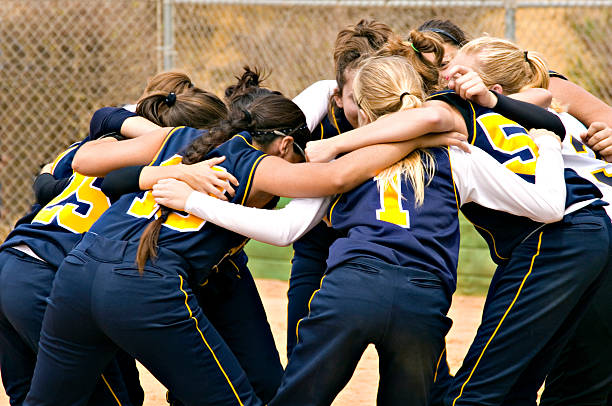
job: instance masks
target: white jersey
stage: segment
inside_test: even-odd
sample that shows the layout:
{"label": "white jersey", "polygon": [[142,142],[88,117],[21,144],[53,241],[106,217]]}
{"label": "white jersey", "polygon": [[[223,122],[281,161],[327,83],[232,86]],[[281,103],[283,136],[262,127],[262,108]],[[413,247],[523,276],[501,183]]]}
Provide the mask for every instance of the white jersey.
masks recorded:
{"label": "white jersey", "polygon": [[559,115],[566,129],[566,136],[562,144],[562,153],[565,167],[572,169],[580,176],[596,185],[603,195],[602,199],[610,205],[605,206],[608,216],[612,217],[612,163],[608,163],[601,159],[597,158],[595,152],[583,143],[580,135],[587,132],[587,128],[579,121],[568,113],[560,113]]}

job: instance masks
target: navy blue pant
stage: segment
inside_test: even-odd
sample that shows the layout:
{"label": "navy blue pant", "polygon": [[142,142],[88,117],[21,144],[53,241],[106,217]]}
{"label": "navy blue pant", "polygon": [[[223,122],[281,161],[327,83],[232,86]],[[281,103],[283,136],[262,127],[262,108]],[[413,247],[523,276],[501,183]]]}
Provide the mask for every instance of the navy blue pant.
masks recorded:
{"label": "navy blue pant", "polygon": [[287,359],[289,359],[296,343],[296,327],[300,319],[308,316],[308,303],[315,291],[319,288],[321,280],[325,272],[329,248],[335,239],[334,230],[321,222],[293,245],[294,253],[287,295],[288,299],[287,348]]}
{"label": "navy blue pant", "polygon": [[560,222],[545,226],[515,248],[508,263],[496,270],[485,303],[481,325],[461,367],[455,376],[445,398],[445,405],[506,405],[510,406],[535,405],[537,391],[557,358],[575,330],[597,288],[611,268],[610,257],[612,238],[610,221],[601,208],[586,208],[568,215]]}
{"label": "navy blue pant", "polygon": [[44,319],[34,377],[24,405],[82,405],[95,384],[95,379],[119,347],[138,360],[185,405],[261,405],[244,372],[227,346],[202,312],[187,282],[186,264],[182,258],[168,249],[159,248],[156,264],[147,263],[142,276],[135,267],[136,243],[113,241],[91,233],[86,233],[83,239],[65,259],[57,273]]}
{"label": "navy blue pant", "polygon": [[[218,267],[218,271],[210,275],[206,284],[203,288],[199,289],[196,295],[203,312],[219,333],[246,372],[249,381],[259,398],[265,403],[272,399],[280,384],[283,373],[283,369],[267,317],[253,278],[247,266],[247,256],[243,254],[223,261]],[[169,394],[168,398],[173,406],[181,403],[174,400],[174,395]]]}
{"label": "navy blue pant", "polygon": [[320,288],[311,299],[309,315],[300,321],[298,328],[298,342],[290,359],[280,389],[269,406],[329,405],[349,380],[366,347],[373,342],[379,355],[380,378],[377,401],[379,405],[426,405],[433,380],[437,361],[444,347],[444,338],[451,324],[446,314],[450,305],[450,299],[440,280],[430,272],[394,266],[367,258],[359,258],[329,271],[324,277]]}
{"label": "navy blue pant", "polygon": [[540,400],[540,406],[612,406],[612,272],[601,285],[568,344],[563,350],[555,365],[546,378],[545,389]]}
{"label": "navy blue pant", "polygon": [[[42,322],[52,284],[57,270],[48,264],[17,250],[9,248],[0,252],[0,368],[2,372],[2,380],[11,405],[22,405],[30,386],[35,365]],[[105,369],[89,401],[88,405],[139,405],[143,403],[132,403],[123,379],[123,373],[136,369],[133,359],[131,367],[127,360],[122,365],[122,372],[114,359]]]}

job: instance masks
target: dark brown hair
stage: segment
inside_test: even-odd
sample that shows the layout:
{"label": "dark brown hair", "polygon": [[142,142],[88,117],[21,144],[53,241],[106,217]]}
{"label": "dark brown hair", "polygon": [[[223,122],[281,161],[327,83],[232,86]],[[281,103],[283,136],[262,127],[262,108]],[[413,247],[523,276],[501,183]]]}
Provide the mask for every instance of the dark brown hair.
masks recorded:
{"label": "dark brown hair", "polygon": [[[203,160],[209,152],[229,139],[238,132],[247,131],[258,144],[265,147],[281,135],[294,136],[294,141],[304,147],[310,134],[306,126],[305,116],[298,106],[278,92],[260,87],[260,75],[256,69],[252,70],[247,66],[243,75],[239,78],[237,84],[229,87],[226,92],[226,96],[230,109],[227,119],[220,122],[218,126],[213,128],[207,133],[197,138],[184,152],[182,162],[186,164],[192,164]],[[157,243],[162,225],[166,220],[171,210],[162,206],[160,216],[148,225],[143,232],[137,252],[137,264],[141,273],[148,258],[156,258],[157,252]]]}
{"label": "dark brown hair", "polygon": [[451,44],[457,47],[461,47],[470,40],[469,39],[468,35],[458,26],[449,20],[431,19],[426,21],[418,27],[418,31],[429,31],[438,34],[442,38],[443,42]]}

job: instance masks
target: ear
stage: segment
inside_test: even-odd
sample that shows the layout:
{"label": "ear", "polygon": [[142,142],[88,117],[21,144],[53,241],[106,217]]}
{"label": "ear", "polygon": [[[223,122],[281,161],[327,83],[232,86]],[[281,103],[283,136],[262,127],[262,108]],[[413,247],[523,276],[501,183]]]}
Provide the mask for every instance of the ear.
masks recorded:
{"label": "ear", "polygon": [[503,94],[503,87],[499,84],[495,84],[489,88],[492,90],[498,93]]}
{"label": "ear", "polygon": [[343,103],[341,95],[339,94],[339,90],[337,89],[334,90],[333,98],[335,103],[337,107],[342,109],[343,107]]}
{"label": "ear", "polygon": [[368,124],[371,122],[370,120],[362,109],[359,109],[358,112],[358,123],[360,127]]}
{"label": "ear", "polygon": [[282,157],[290,156],[288,155],[292,152],[293,146],[293,141],[294,143],[293,137],[289,136],[285,136],[280,139],[278,146],[281,158]]}

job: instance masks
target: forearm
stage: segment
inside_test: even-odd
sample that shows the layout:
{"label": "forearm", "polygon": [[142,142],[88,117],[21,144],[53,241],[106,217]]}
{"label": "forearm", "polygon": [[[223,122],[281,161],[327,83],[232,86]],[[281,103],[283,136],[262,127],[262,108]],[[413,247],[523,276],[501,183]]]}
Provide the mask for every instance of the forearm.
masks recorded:
{"label": "forearm", "polygon": [[303,199],[292,200],[285,208],[277,210],[269,210],[247,207],[222,201],[213,197],[193,191],[185,204],[185,211],[197,216],[226,229],[265,243],[281,246],[286,246],[297,240],[321,220],[330,201],[330,198]]}
{"label": "forearm", "polygon": [[162,127],[154,123],[143,117],[138,116],[134,116],[127,119],[122,123],[120,131],[121,135],[127,138],[135,138],[140,136],[145,135]]}
{"label": "forearm", "polygon": [[42,206],[44,206],[60,193],[69,184],[70,178],[55,179],[50,173],[42,173],[36,177],[33,187],[36,199],[36,202]]}
{"label": "forearm", "polygon": [[365,126],[341,134],[329,140],[333,145],[336,154],[348,152],[364,147],[376,144],[391,143],[410,140],[426,134],[454,130],[454,122],[449,112],[439,107],[421,107],[397,112],[381,118]]}
{"label": "forearm", "polygon": [[601,121],[612,127],[612,107],[607,104],[581,87],[569,81],[554,77],[550,79],[549,89],[552,93],[554,98],[564,105],[568,107],[568,113],[575,117],[587,127],[596,121]]}
{"label": "forearm", "polygon": [[531,88],[514,94],[508,95],[508,97],[518,100],[536,105],[543,108],[548,108],[552,101],[552,93],[546,89],[540,88]]}
{"label": "forearm", "polygon": [[565,137],[565,129],[559,117],[552,113],[536,105],[518,100],[493,92],[497,97],[498,101],[493,110],[506,117],[516,122],[527,129],[542,128],[552,131],[562,139]]}
{"label": "forearm", "polygon": [[293,197],[311,197],[328,196],[345,192],[352,189],[365,181],[377,175],[380,171],[401,159],[420,146],[419,140],[411,140],[402,142],[374,145],[359,149],[329,163],[312,163],[290,164],[280,158],[269,156],[262,160],[257,169],[254,180],[254,189],[278,196]]}

